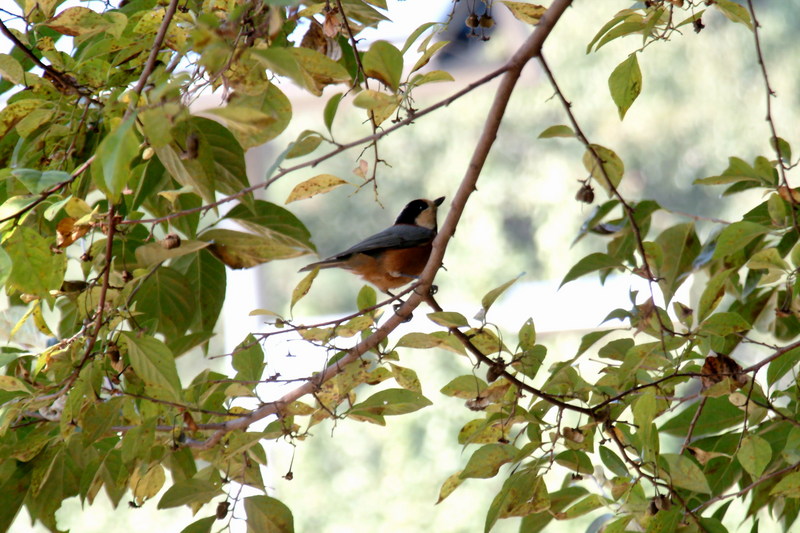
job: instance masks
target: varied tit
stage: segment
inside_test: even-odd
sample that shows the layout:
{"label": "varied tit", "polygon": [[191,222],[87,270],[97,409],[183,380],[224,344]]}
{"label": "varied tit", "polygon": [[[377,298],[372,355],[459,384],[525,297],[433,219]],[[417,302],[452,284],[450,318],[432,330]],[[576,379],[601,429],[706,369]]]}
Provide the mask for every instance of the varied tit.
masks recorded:
{"label": "varied tit", "polygon": [[392,289],[406,284],[418,277],[425,267],[432,249],[431,244],[437,233],[437,207],[441,205],[445,198],[441,197],[434,200],[418,199],[407,204],[391,227],[367,238],[346,250],[330,257],[302,268],[300,272],[326,268],[338,267],[352,272],[387,293]]}

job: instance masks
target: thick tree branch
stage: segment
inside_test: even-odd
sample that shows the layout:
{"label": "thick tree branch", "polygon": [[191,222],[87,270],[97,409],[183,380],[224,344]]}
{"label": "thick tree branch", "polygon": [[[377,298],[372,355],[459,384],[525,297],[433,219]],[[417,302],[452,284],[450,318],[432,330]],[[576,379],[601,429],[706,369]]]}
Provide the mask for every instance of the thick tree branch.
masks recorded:
{"label": "thick tree branch", "polygon": [[381,326],[371,335],[349,350],[343,358],[329,366],[312,380],[291,391],[275,402],[262,406],[247,416],[227,422],[207,440],[189,445],[196,448],[208,449],[219,443],[228,432],[246,428],[255,422],[273,414],[280,414],[285,405],[317,390],[320,385],[339,373],[349,364],[357,360],[365,353],[375,347],[410,316],[411,312],[423,301],[423,295],[428,295],[434,277],[441,266],[447,243],[454,233],[469,196],[474,190],[482,168],[496,137],[509,99],[524,66],[541,51],[541,47],[563,13],[571,4],[571,0],[554,0],[533,32],[503,68],[505,72],[485,122],[483,131],[461,184],[454,197],[449,213],[433,244],[433,251],[415,290],[401,307]]}

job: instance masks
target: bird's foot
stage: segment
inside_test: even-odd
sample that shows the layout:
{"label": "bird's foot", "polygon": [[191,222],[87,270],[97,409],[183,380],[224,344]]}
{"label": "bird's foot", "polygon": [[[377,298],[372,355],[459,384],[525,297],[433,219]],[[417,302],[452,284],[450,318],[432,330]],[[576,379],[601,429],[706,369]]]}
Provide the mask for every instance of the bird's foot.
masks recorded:
{"label": "bird's foot", "polygon": [[[397,315],[400,308],[403,304],[404,302],[401,301],[393,305],[394,310]],[[404,322],[409,322],[413,317],[413,313],[409,313],[409,314],[406,318],[405,316]]]}

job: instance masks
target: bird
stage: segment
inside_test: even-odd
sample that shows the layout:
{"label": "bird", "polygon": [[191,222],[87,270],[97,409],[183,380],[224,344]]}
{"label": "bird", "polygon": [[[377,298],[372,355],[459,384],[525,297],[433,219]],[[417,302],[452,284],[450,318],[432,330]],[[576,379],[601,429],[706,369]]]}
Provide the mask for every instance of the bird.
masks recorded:
{"label": "bird", "polygon": [[418,277],[425,267],[432,249],[431,243],[437,234],[437,207],[443,203],[446,197],[440,197],[434,200],[417,199],[410,202],[404,207],[392,226],[365,239],[344,251],[304,267],[298,272],[304,272],[316,269],[340,268],[350,271],[391,296],[390,290],[405,285]]}

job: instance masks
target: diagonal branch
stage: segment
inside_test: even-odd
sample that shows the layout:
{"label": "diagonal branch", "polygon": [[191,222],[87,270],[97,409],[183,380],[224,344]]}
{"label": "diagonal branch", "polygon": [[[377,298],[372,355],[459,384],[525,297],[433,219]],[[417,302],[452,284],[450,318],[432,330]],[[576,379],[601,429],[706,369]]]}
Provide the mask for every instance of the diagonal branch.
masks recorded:
{"label": "diagonal branch", "polygon": [[[138,81],[132,90],[136,95],[140,95],[147,83],[150,76],[155,69],[158,57],[166,37],[171,22],[177,10],[178,0],[171,0],[169,5],[166,10],[162,21],[153,43],[153,46]],[[125,114],[126,119],[133,111],[135,103],[132,101],[131,106]]]}
{"label": "diagonal branch", "polygon": [[371,335],[349,350],[344,357],[313,378],[276,401],[262,406],[246,416],[227,422],[205,441],[188,443],[191,447],[208,449],[219,443],[228,432],[246,428],[253,423],[270,415],[281,414],[285,406],[305,395],[316,391],[320,385],[342,371],[346,365],[358,360],[364,353],[375,347],[402,323],[423,300],[423,296],[429,293],[433,279],[441,266],[448,241],[453,235],[470,194],[474,191],[483,165],[496,138],[509,99],[524,66],[540,52],[543,44],[564,12],[573,0],[554,0],[533,32],[503,68],[505,73],[497,90],[475,150],[460,186],[455,195],[449,212],[441,229],[433,243],[433,251],[414,291],[400,308],[380,327]]}
{"label": "diagonal branch", "polygon": [[27,56],[31,59],[33,63],[44,71],[45,75],[60,92],[64,93],[73,92],[85,96],[89,95],[91,91],[79,83],[71,76],[54,68],[50,65],[45,64],[32,50],[16,37],[12,31],[0,20],[0,32],[6,37]]}

